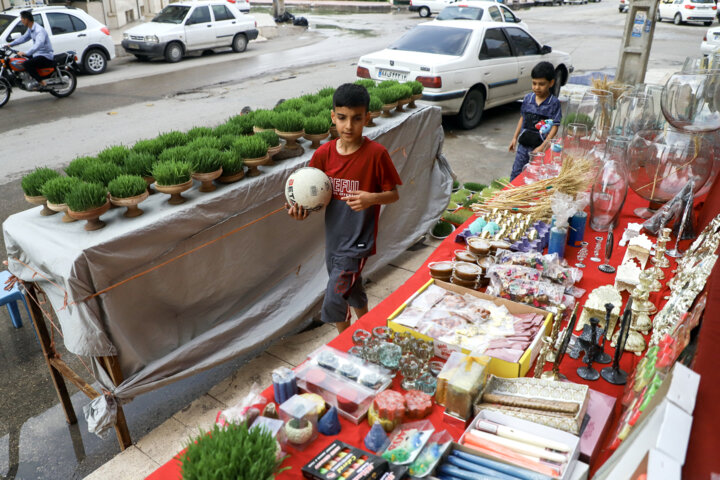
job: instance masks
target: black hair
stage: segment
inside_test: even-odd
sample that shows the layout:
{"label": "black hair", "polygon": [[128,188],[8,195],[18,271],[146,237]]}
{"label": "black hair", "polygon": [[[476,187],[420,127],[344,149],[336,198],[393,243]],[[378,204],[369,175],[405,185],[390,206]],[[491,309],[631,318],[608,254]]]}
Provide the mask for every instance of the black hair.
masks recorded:
{"label": "black hair", "polygon": [[555,80],[555,70],[553,64],[546,61],[544,61],[539,63],[534,66],[531,72],[531,77],[534,79],[541,79],[543,78],[549,81]]}
{"label": "black hair", "polygon": [[25,10],[20,12],[20,17],[29,21],[34,22],[34,20],[32,12],[29,10]]}
{"label": "black hair", "polygon": [[367,89],[363,86],[350,83],[345,83],[337,88],[333,96],[333,108],[342,107],[354,108],[359,107],[364,107],[368,112],[370,99]]}

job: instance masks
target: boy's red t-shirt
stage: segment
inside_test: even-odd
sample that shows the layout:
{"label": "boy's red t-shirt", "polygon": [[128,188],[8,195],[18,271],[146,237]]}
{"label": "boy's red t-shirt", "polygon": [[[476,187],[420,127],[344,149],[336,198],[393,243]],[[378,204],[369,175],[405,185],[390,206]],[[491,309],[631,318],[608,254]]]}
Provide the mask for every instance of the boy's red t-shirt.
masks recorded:
{"label": "boy's red t-shirt", "polygon": [[402,182],[385,147],[365,137],[362,146],[355,152],[349,155],[342,155],[336,150],[337,139],[326,143],[316,150],[308,166],[323,170],[330,178],[333,188],[333,197],[326,209],[325,217],[326,229],[326,251],[328,255],[339,255],[357,258],[366,257],[375,253],[375,245],[380,206],[376,205],[356,213],[341,199],[353,191],[365,191],[373,193],[379,193],[393,189]]}

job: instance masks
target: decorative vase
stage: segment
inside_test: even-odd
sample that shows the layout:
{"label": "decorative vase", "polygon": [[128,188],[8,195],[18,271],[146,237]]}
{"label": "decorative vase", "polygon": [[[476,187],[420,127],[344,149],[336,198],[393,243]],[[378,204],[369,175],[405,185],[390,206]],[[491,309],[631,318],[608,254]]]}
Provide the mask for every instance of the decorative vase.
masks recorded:
{"label": "decorative vase", "polygon": [[39,212],[43,216],[49,216],[58,213],[57,211],[54,211],[48,208],[46,198],[43,196],[31,196],[25,195],[25,200],[30,203],[34,205],[42,205],[43,209]]}
{"label": "decorative vase", "polygon": [[68,208],[66,204],[53,204],[47,201],[47,207],[51,210],[58,213],[64,212],[64,215],[61,220],[62,222],[67,223],[75,222],[76,220],[67,214]]}
{"label": "decorative vase", "polygon": [[591,215],[590,226],[594,231],[603,232],[608,231],[611,226],[615,226],[619,214],[625,201],[628,188],[627,149],[629,138],[618,136],[613,136],[608,139],[604,161],[600,166],[591,189]]}
{"label": "decorative vase", "polygon": [[332,140],[338,138],[339,136],[337,129],[337,128],[333,123],[330,128],[330,139]]}
{"label": "decorative vase", "polygon": [[319,148],[320,144],[320,142],[329,136],[329,131],[324,133],[318,134],[306,134],[305,133],[304,138],[312,142],[311,145],[311,149],[315,149]]}
{"label": "decorative vase", "polygon": [[110,195],[110,202],[115,205],[119,207],[128,207],[123,217],[129,218],[133,218],[142,215],[144,212],[137,205],[149,197],[149,192],[146,190],[144,193],[136,196],[123,198],[117,198]]}
{"label": "decorative vase", "polygon": [[183,184],[171,185],[161,185],[156,182],[155,185],[155,189],[160,192],[165,193],[170,195],[170,199],[168,201],[169,204],[174,205],[178,205],[184,203],[187,199],[180,194],[185,191],[189,189],[193,186],[193,180],[191,179]]}
{"label": "decorative vase", "polygon": [[421,99],[422,98],[422,94],[415,94],[410,97],[410,101],[408,105],[408,108],[413,109],[417,108],[416,101]]}
{"label": "decorative vase", "polygon": [[244,159],[244,164],[250,168],[247,175],[249,177],[253,177],[257,176],[261,174],[261,172],[258,168],[258,166],[263,165],[267,165],[270,159],[269,155],[267,153],[265,156],[251,159]]}
{"label": "decorative vase", "polygon": [[102,228],[107,224],[99,219],[99,217],[108,211],[111,205],[109,199],[102,206],[81,212],[75,212],[68,209],[68,215],[77,220],[85,220],[87,221],[84,227],[85,231],[94,231]]}
{"label": "decorative vase", "polygon": [[383,105],[382,110],[382,116],[385,117],[391,117],[391,111],[396,108],[397,108],[398,104],[398,102],[393,102],[395,103],[387,104]]}
{"label": "decorative vase", "polygon": [[382,111],[371,111],[373,112],[369,112],[369,118],[367,123],[366,126],[371,127],[376,126],[375,122],[374,124],[374,119],[379,117],[382,113]]}
{"label": "decorative vase", "polygon": [[142,176],[145,181],[147,185],[147,189],[150,195],[157,193],[151,186],[155,181],[154,177],[152,176]]}
{"label": "decorative vase", "polygon": [[297,150],[303,148],[296,142],[305,134],[304,130],[299,131],[295,132],[281,132],[276,130],[277,135],[286,141],[285,149],[290,150]]}
{"label": "decorative vase", "polygon": [[217,178],[217,182],[224,184],[228,184],[236,182],[244,178],[245,174],[244,169],[239,170],[241,171],[228,175],[222,175]]}
{"label": "decorative vase", "polygon": [[683,73],[675,73],[668,80],[663,91],[661,101],[662,112],[665,118],[673,127],[684,132],[701,133],[707,133],[720,129],[720,112],[718,108],[720,100],[720,70],[708,70],[707,71],[687,74]]}
{"label": "decorative vase", "polygon": [[216,190],[216,186],[212,182],[222,175],[222,167],[217,170],[212,172],[200,173],[197,172],[192,174],[192,178],[201,182],[201,186],[199,189],[200,192],[211,192]]}
{"label": "decorative vase", "polygon": [[412,100],[412,97],[402,99],[398,100],[396,110],[398,112],[404,112],[404,106],[409,104]]}
{"label": "decorative vase", "polygon": [[276,165],[275,161],[273,160],[274,156],[281,152],[285,146],[285,141],[281,139],[279,145],[273,147],[269,147],[267,152],[269,158],[265,166],[272,166]]}

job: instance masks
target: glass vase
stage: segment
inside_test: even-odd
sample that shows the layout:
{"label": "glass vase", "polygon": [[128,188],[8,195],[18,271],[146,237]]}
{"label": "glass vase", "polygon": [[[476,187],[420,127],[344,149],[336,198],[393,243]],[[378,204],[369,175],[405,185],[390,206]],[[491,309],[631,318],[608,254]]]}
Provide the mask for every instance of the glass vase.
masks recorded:
{"label": "glass vase", "polygon": [[708,70],[703,73],[675,73],[668,80],[663,91],[661,102],[662,112],[669,124],[675,128],[684,132],[695,133],[706,133],[720,129],[720,70]]}
{"label": "glass vase", "polygon": [[591,214],[590,226],[594,231],[604,232],[615,226],[618,217],[626,198],[628,187],[628,176],[626,160],[629,138],[620,136],[611,136],[607,141],[604,160],[597,173],[591,189],[591,202],[590,206]]}
{"label": "glass vase", "polygon": [[639,131],[655,127],[657,121],[656,106],[659,113],[659,105],[655,105],[652,95],[646,93],[634,92],[630,92],[625,94],[617,100],[614,115],[612,130],[614,135],[618,135],[631,137]]}
{"label": "glass vase", "polygon": [[612,121],[612,114],[614,102],[614,98],[612,93],[608,91],[599,89],[591,89],[586,92],[574,111],[569,113],[567,121],[571,123],[578,123],[585,124],[588,129],[588,134],[590,142],[605,142],[609,134]]}

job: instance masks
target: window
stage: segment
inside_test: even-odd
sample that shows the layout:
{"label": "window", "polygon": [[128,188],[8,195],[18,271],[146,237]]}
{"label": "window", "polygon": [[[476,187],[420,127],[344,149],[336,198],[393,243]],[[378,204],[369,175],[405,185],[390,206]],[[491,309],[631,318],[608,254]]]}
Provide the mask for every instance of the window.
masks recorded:
{"label": "window", "polygon": [[208,23],[211,21],[210,17],[209,6],[201,6],[195,8],[188,20],[188,24],[197,24]]}
{"label": "window", "polygon": [[461,19],[474,20],[481,20],[483,15],[483,9],[478,7],[452,6],[448,6],[443,9],[437,17],[436,20],[457,20]]}
{"label": "window", "polygon": [[509,57],[512,56],[510,46],[502,30],[498,28],[494,28],[486,31],[479,57],[480,60],[495,58]]}
{"label": "window", "polygon": [[507,28],[506,31],[515,49],[516,56],[540,55],[540,48],[536,41],[528,34],[524,31],[518,28]]}
{"label": "window", "polygon": [[76,32],[85,30],[87,27],[85,23],[80,19],[72,15],[70,15],[70,16],[74,29]]}
{"label": "window", "polygon": [[235,19],[235,18],[226,6],[222,5],[213,5],[212,8],[214,16],[216,21],[231,20]]}
{"label": "window", "polygon": [[183,6],[169,5],[162,10],[155,18],[153,18],[152,22],[178,24],[182,23],[191,7]]}
{"label": "window", "polygon": [[488,10],[492,20],[498,22],[502,22],[502,16],[498,8],[499,7],[492,6]]}
{"label": "window", "polygon": [[71,16],[67,14],[59,13],[47,13],[48,20],[52,35],[58,35],[70,33],[75,31]]}
{"label": "window", "polygon": [[413,51],[423,53],[459,56],[463,54],[473,30],[460,28],[444,27],[419,26],[411,30],[389,47],[391,50]]}
{"label": "window", "polygon": [[500,9],[503,15],[504,19],[506,23],[517,23],[516,17],[514,15],[510,10],[506,8],[500,7]]}
{"label": "window", "polygon": [[[22,35],[26,32],[27,28],[18,20],[17,24],[14,27],[9,33],[6,40],[9,43],[14,40],[10,37],[14,33],[18,33]],[[4,30],[5,27],[15,18],[20,18],[4,15],[0,15],[0,31]],[[41,26],[45,26],[42,17],[38,14],[34,14],[34,22],[39,24]]]}

